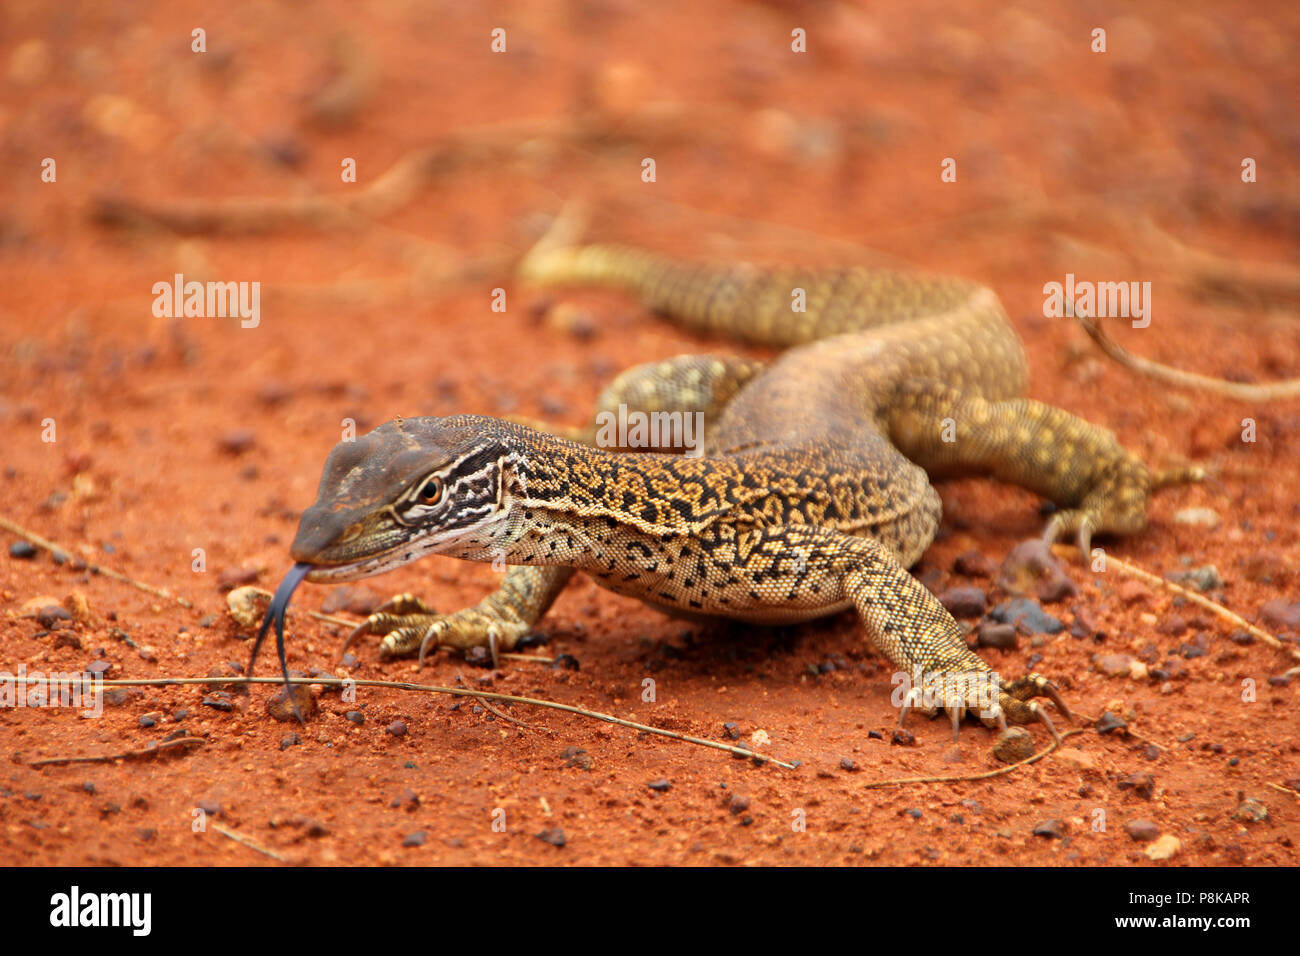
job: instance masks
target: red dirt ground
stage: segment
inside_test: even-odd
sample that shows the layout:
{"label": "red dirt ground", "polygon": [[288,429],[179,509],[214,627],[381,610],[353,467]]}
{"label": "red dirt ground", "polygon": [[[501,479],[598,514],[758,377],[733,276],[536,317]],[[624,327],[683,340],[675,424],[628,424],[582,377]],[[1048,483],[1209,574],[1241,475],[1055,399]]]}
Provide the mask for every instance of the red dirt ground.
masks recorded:
{"label": "red dirt ground", "polygon": [[[1253,404],[1169,389],[1109,364],[1073,324],[1042,318],[1043,283],[1080,278],[1153,281],[1153,325],[1114,331],[1134,352],[1206,374],[1257,382],[1300,375],[1294,272],[1300,248],[1298,7],[1278,1],[1237,13],[1210,3],[1093,4],[1089,16],[1030,4],[910,2],[887,11],[833,3],[639,5],[623,0],[501,5],[470,15],[454,4],[203,5],[102,3],[71,8],[18,0],[0,43],[0,273],[1,514],[95,562],[188,598],[192,610],[50,559],[0,557],[0,666],[65,671],[110,661],[109,678],[196,676],[248,656],[247,632],[228,618],[218,576],[250,567],[269,589],[289,566],[288,545],[345,416],[367,429],[400,414],[519,414],[577,424],[617,369],[718,344],[673,329],[617,295],[566,292],[554,298],[591,316],[584,337],[497,266],[466,282],[408,284],[429,263],[519,254],[570,195],[591,201],[595,234],[686,256],[900,262],[981,279],[997,291],[1028,344],[1033,394],[1107,426],[1155,466],[1193,459],[1214,470],[1212,481],[1159,494],[1145,533],[1107,546],[1157,575],[1212,563],[1224,577],[1220,600],[1254,623],[1263,604],[1296,594],[1300,407],[1295,400]],[[1061,636],[984,656],[1006,674],[1032,666],[1058,680],[1076,709],[1094,716],[1111,703],[1158,749],[1089,730],[1043,761],[987,781],[863,789],[869,780],[992,770],[991,731],[967,723],[955,749],[945,722],[914,721],[915,747],[893,746],[888,666],[867,650],[852,615],[785,631],[693,627],[576,580],[545,622],[546,653],[576,656],[577,672],[516,660],[491,673],[444,652],[420,672],[363,641],[354,670],[338,666],[340,630],[291,615],[290,666],[369,678],[469,684],[556,700],[712,739],[767,732],[761,751],[803,762],[794,772],[552,711],[511,707],[524,730],[449,697],[362,689],[356,706],[327,694],[306,729],[272,720],[260,685],[226,714],[203,705],[200,688],[146,688],[89,720],[59,708],[0,711],[0,862],[52,864],[262,864],[272,859],[216,831],[193,832],[194,807],[218,804],[217,823],[292,862],[433,864],[1149,864],[1123,824],[1145,818],[1182,842],[1170,864],[1295,864],[1300,798],[1279,786],[1300,776],[1296,681],[1268,683],[1295,663],[1261,643],[1235,644],[1232,625],[1112,571],[1094,575],[1078,561],[1068,568],[1081,593],[1046,609],[1070,624],[1083,614],[1105,638]],[[612,124],[650,102],[668,104],[684,134],[571,148],[538,133],[512,157],[447,170],[382,220],[236,236],[106,227],[91,220],[97,196],[166,204],[201,199],[350,195],[409,152],[486,125],[596,111]],[[993,582],[954,573],[954,557],[975,547],[995,561],[1042,525],[1033,496],[979,480],[944,485],[945,531],[917,569],[936,587]],[[261,324],[153,317],[151,286],[173,274],[263,283]],[[412,590],[443,610],[475,602],[497,579],[490,567],[434,558],[365,583],[381,595]],[[141,749],[182,728],[207,742],[182,756],[33,768],[31,760]],[[1154,666],[1174,656],[1187,672],[1167,682],[1100,675],[1092,658],[1145,649]],[[85,595],[90,618],[52,633],[19,612],[33,597]],[[1268,806],[1268,821],[1233,819],[1241,791]],[[1173,521],[1186,508],[1212,508],[1222,519],[1213,529]],[[318,609],[331,590],[305,584],[294,607]],[[1211,295],[1211,264],[1246,277]],[[1178,649],[1201,633],[1209,653],[1184,660]],[[339,182],[341,158],[356,157],[360,183]],[[1154,776],[1147,796],[1120,784],[1134,773]],[[193,27],[207,29],[208,53],[190,52]],[[507,53],[489,51],[494,26],[507,28]],[[1242,157],[1258,161],[1258,183],[1241,182]],[[958,181],[940,182],[942,158],[957,158]],[[1106,54],[1088,48],[1096,26],[1109,30]],[[793,28],[807,29],[808,53],[790,51]],[[42,158],[57,160],[57,182],[40,182]],[[507,289],[507,312],[489,311],[495,286]],[[640,181],[644,156],[657,160],[657,182]],[[535,836],[557,827],[567,839],[559,849]],[[1257,421],[1258,441],[1240,441],[1243,418]],[[191,571],[192,549],[206,549],[206,573]],[[1253,281],[1267,262],[1287,281]],[[657,702],[641,702],[644,678],[657,682]],[[1054,817],[1064,838],[1032,835]]]}

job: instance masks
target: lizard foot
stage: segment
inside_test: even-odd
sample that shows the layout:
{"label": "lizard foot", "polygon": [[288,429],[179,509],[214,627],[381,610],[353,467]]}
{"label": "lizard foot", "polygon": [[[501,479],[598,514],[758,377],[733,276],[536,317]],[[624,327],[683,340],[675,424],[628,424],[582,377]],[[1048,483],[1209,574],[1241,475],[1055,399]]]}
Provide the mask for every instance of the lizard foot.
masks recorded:
{"label": "lizard foot", "polygon": [[952,722],[954,741],[958,739],[961,719],[968,713],[976,715],[988,726],[998,726],[1005,730],[1008,719],[1019,724],[1042,722],[1058,743],[1061,738],[1046,710],[1033,697],[1045,697],[1053,702],[1069,722],[1073,723],[1073,717],[1055,685],[1042,675],[1032,673],[1000,687],[995,676],[987,670],[928,675],[920,686],[914,686],[905,695],[900,709],[899,727],[903,726],[908,712],[913,709],[933,718],[942,709]]}
{"label": "lizard foot", "polygon": [[1073,723],[1073,716],[1055,684],[1037,672],[1032,672],[1003,686],[999,694],[998,703],[999,711],[998,722],[1005,727],[1003,715],[1014,723],[1025,724],[1037,721],[1043,723],[1058,743],[1062,739],[1044,708],[1032,698],[1044,697],[1052,701],[1068,722]]}
{"label": "lizard foot", "polygon": [[413,595],[401,594],[393,597],[363,621],[349,634],[340,652],[344,651],[358,638],[366,634],[382,635],[379,654],[385,658],[408,655],[418,651],[421,666],[429,650],[444,646],[466,650],[476,647],[489,647],[495,667],[498,652],[511,649],[530,630],[524,622],[511,619],[474,607],[447,614],[436,613]]}

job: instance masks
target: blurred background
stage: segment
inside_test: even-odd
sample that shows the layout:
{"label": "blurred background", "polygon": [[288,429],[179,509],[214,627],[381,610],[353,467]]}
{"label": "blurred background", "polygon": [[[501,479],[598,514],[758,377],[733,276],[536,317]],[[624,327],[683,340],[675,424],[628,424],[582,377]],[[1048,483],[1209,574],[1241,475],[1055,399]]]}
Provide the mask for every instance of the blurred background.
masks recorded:
{"label": "blurred background", "polygon": [[[246,655],[222,594],[239,583],[272,586],[289,565],[288,541],[348,420],[362,432],[393,417],[473,412],[583,423],[600,389],[623,367],[688,351],[738,348],[676,330],[614,292],[526,289],[511,278],[515,263],[571,199],[590,208],[589,238],[633,243],[680,257],[906,265],[981,280],[998,292],[1030,352],[1032,394],[1105,425],[1153,465],[1196,459],[1214,469],[1215,480],[1156,498],[1152,533],[1124,541],[1124,554],[1155,571],[1212,563],[1225,573],[1228,603],[1248,615],[1296,580],[1300,416],[1293,400],[1258,405],[1184,393],[1118,369],[1069,320],[1044,317],[1044,284],[1064,279],[1152,282],[1151,326],[1111,330],[1134,353],[1210,375],[1251,382],[1300,376],[1300,55],[1300,4],[1187,2],[637,2],[633,0],[252,2],[0,0],[0,514],[93,560],[188,598],[191,610],[27,552],[0,561],[0,636],[8,658],[68,669],[98,654],[127,676],[200,674]],[[282,748],[283,724],[211,712],[177,690],[109,711],[106,722],[61,721],[58,745],[69,750],[139,747],[138,711],[187,706],[225,748],[150,769],[150,801],[172,821],[136,841],[129,826],[107,826],[75,782],[22,810],[50,824],[39,840],[69,861],[187,861],[214,850],[191,839],[189,808],[205,792],[249,809],[249,820],[319,813],[336,833],[312,859],[394,859],[390,795],[411,785],[381,728],[400,714],[413,728],[432,827],[478,835],[501,780],[528,822],[512,846],[471,835],[461,857],[535,859],[543,789],[596,854],[576,860],[664,862],[707,844],[732,863],[736,831],[709,786],[744,771],[566,723],[563,738],[518,737],[443,703],[377,698],[365,731],[331,714],[329,747]],[[511,668],[500,684],[624,712],[650,666],[672,668],[672,689],[653,718],[711,735],[723,719],[772,731],[781,748],[838,775],[849,752],[875,773],[897,748],[866,753],[862,727],[896,720],[854,620],[699,644],[685,625],[575,579],[546,620],[551,652],[581,654],[583,671]],[[921,579],[940,587],[957,555],[973,547],[998,558],[1042,526],[1033,496],[986,482],[945,484],[945,532],[927,554]],[[1282,688],[1244,716],[1215,655],[1151,731],[1170,741],[1193,725],[1207,741],[1227,727],[1244,752],[1281,756]],[[916,862],[921,836],[894,839],[914,794],[885,795],[852,857],[830,829],[777,849],[807,777],[773,778],[767,860]],[[378,578],[329,609],[361,613],[392,593],[411,590],[445,611],[475,602],[498,581],[490,566],[431,559]],[[180,272],[187,281],[260,282],[260,321],[155,315],[153,287]],[[1155,615],[1093,582],[1084,596],[1093,624],[1125,641],[1152,638]],[[81,589],[95,621],[63,644],[18,615],[23,604]],[[1180,754],[1159,768],[1175,793],[1227,794],[1224,765]],[[296,616],[290,643],[291,667],[335,666],[340,634]],[[573,767],[556,756],[570,743],[624,775],[613,790],[559,768],[520,788],[535,766]],[[939,835],[924,858],[978,864],[1006,851],[1001,840]],[[667,839],[638,782],[666,776],[700,785],[674,791],[678,830]],[[1268,828],[1252,840],[1234,823],[1226,860],[1274,863],[1288,852]],[[1088,682],[1093,640],[1046,647],[1053,674]],[[1061,816],[1083,813],[1077,779],[1043,774]],[[409,662],[380,662],[372,644],[354,648],[366,676],[407,675]],[[47,724],[33,713],[5,725],[48,753]],[[862,831],[861,792],[843,784],[833,810]],[[1047,863],[1058,844],[1031,836],[1028,816],[1017,852]],[[1120,829],[1083,863],[1134,852]],[[13,794],[38,788],[34,772],[8,764]],[[304,584],[295,608],[320,608],[331,590]],[[1223,522],[1216,531],[1174,520],[1176,508]],[[99,791],[134,808],[129,776]],[[1003,655],[1006,666],[1033,666],[1043,655],[1027,648]],[[1182,798],[1186,826],[1219,809]],[[464,663],[445,655],[431,665],[447,683]],[[628,812],[645,821],[638,843],[628,837]],[[1246,417],[1258,423],[1258,441],[1241,441]]]}
{"label": "blurred background", "polygon": [[[83,489],[66,516],[81,528],[101,510],[169,500],[183,483],[209,482],[216,498],[180,502],[208,537],[237,540],[249,513],[294,520],[345,417],[364,430],[398,414],[508,413],[578,423],[609,376],[636,362],[709,346],[610,294],[537,292],[511,282],[513,264],[572,198],[591,209],[589,234],[690,257],[905,264],[978,278],[998,291],[1030,346],[1035,392],[1109,423],[1152,456],[1203,457],[1222,447],[1239,410],[1210,408],[1129,376],[1118,378],[1071,322],[1043,318],[1043,285],[1071,272],[1082,278],[1153,282],[1152,327],[1115,333],[1136,352],[1218,376],[1264,380],[1300,369],[1295,265],[1300,231],[1297,5],[1286,2],[1231,9],[1215,3],[1082,4],[770,2],[636,4],[627,0],[531,3],[89,3],[5,1],[0,39],[0,373],[0,420],[11,433],[10,497],[31,507]],[[179,272],[188,280],[261,282],[261,322],[154,316],[152,285]],[[62,430],[56,450],[38,441],[39,423],[52,416]],[[284,528],[260,539],[269,565],[282,555]],[[1152,435],[1151,421],[1176,413],[1185,427]],[[505,313],[491,311],[495,288],[507,290]]]}

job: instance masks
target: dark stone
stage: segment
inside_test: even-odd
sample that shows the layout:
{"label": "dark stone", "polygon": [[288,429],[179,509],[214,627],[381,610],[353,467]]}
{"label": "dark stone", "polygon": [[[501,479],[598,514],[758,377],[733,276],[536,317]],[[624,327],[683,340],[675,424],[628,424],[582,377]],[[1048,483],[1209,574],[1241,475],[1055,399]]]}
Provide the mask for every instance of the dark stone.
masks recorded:
{"label": "dark stone", "polygon": [[566,838],[564,832],[560,827],[544,829],[535,836],[542,841],[558,848],[563,847],[566,843]]}
{"label": "dark stone", "polygon": [[938,595],[939,601],[954,617],[964,618],[977,617],[983,614],[986,606],[987,599],[984,591],[978,587],[968,586],[949,588]]}
{"label": "dark stone", "polygon": [[1004,649],[1015,649],[1018,645],[1018,637],[1015,627],[1010,624],[990,622],[986,621],[977,626],[976,633],[976,646]]}
{"label": "dark stone", "polygon": [[1062,621],[1045,613],[1036,601],[1028,598],[1017,598],[1002,603],[993,609],[990,616],[996,621],[1014,626],[1023,633],[1032,634],[1058,634],[1066,628]]}
{"label": "dark stone", "polygon": [[1065,835],[1065,826],[1062,820],[1054,818],[1043,821],[1034,827],[1032,832],[1035,836],[1053,839],[1062,839]]}
{"label": "dark stone", "polygon": [[1127,736],[1127,721],[1110,711],[1106,711],[1097,719],[1095,726],[1098,734],[1103,735],[1119,732],[1123,735]]}
{"label": "dark stone", "polygon": [[1160,827],[1153,822],[1140,819],[1135,819],[1125,823],[1124,828],[1129,837],[1136,842],[1150,842],[1156,839],[1160,834]]}
{"label": "dark stone", "polygon": [[1134,794],[1143,799],[1150,800],[1154,791],[1155,777],[1149,773],[1136,773],[1128,776],[1119,781],[1117,785],[1120,790],[1132,790]]}

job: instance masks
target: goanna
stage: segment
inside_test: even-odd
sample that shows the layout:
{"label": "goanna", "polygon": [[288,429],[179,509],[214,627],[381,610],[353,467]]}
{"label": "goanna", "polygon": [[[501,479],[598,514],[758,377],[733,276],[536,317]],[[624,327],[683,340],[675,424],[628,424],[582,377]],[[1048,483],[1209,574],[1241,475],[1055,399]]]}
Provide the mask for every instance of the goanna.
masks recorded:
{"label": "goanna", "polygon": [[718,354],[688,355],[630,368],[599,398],[597,412],[702,415],[702,455],[596,447],[594,427],[581,442],[504,420],[471,415],[397,419],[332,450],[314,503],[304,514],[292,549],[298,576],[324,583],[376,575],[433,553],[510,565],[498,589],[472,608],[438,615],[411,594],[395,596],[351,635],[380,634],[382,655],[424,654],[433,647],[510,649],[537,624],[576,570],[605,587],[673,613],[724,617],[765,624],[800,622],[855,608],[871,644],[912,681],[902,709],[946,710],[954,725],[969,711],[990,725],[1040,721],[1057,734],[1040,697],[1070,716],[1054,684],[1034,672],[1003,683],[967,645],[962,629],[932,594],[907,572],[934,539],[942,509],[930,478],[978,472],[1030,489],[1058,505],[1044,532],[1048,540],[1071,534],[1086,553],[1093,533],[1131,534],[1145,527],[1148,495],[1159,480],[1108,431],[1052,406],[1023,398],[1028,365],[1021,345],[992,291],[961,279],[854,268],[809,270],[695,266],[620,246],[549,249],[525,259],[523,277],[535,283],[611,285],[639,296],[649,308],[694,330],[787,349],[770,363]]}

